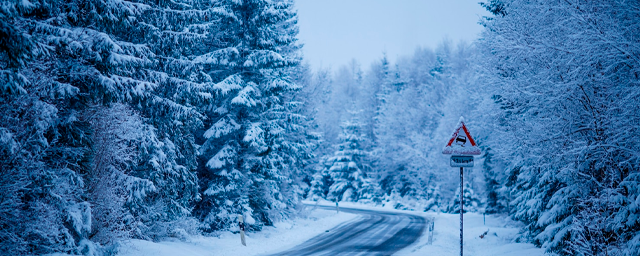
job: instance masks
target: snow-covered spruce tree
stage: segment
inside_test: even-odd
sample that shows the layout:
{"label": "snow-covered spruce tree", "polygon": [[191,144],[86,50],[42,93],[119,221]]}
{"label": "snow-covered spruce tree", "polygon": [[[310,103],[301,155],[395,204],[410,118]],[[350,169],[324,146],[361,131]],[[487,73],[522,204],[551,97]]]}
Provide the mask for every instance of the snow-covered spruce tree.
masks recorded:
{"label": "snow-covered spruce tree", "polygon": [[371,169],[369,161],[369,153],[367,149],[368,138],[362,132],[362,125],[355,118],[342,123],[343,132],[339,138],[343,141],[336,146],[336,150],[333,156],[328,159],[327,166],[329,166],[328,173],[332,182],[327,195],[327,199],[333,201],[342,201],[353,202],[358,201],[369,202],[377,198],[377,189],[375,184],[371,178]]}
{"label": "snow-covered spruce tree", "polygon": [[[2,112],[2,168],[6,173],[7,197],[3,197],[3,205],[12,205],[13,210],[2,211],[1,248],[17,253],[38,254],[57,252],[92,254],[96,248],[87,238],[103,243],[109,243],[118,238],[134,235],[145,237],[150,234],[148,227],[160,220],[170,219],[178,212],[183,215],[197,193],[195,175],[188,173],[189,161],[185,160],[190,153],[181,144],[175,145],[167,129],[151,118],[158,117],[168,124],[176,124],[171,133],[179,133],[185,130],[177,124],[197,123],[197,113],[189,108],[190,101],[175,99],[163,82],[174,77],[171,73],[156,72],[158,57],[147,46],[151,40],[131,35],[145,29],[141,21],[144,12],[154,8],[150,5],[121,1],[103,1],[6,2],[2,6],[2,76],[4,88],[0,107]],[[94,205],[97,214],[114,214],[109,217],[92,214]],[[136,110],[116,103],[134,106]],[[177,88],[181,93],[187,89]]]}
{"label": "snow-covered spruce tree", "polygon": [[259,229],[264,225],[271,225],[273,221],[289,216],[298,204],[300,191],[294,178],[308,156],[308,147],[303,124],[305,117],[295,112],[296,104],[291,100],[299,87],[293,83],[291,73],[299,62],[297,38],[297,18],[291,1],[221,1],[215,17],[220,20],[216,42],[219,49],[199,56],[196,60],[206,65],[205,70],[215,82],[215,102],[203,110],[208,117],[207,130],[201,135],[203,141],[200,151],[200,162],[199,175],[203,199],[196,205],[195,212],[210,230],[225,229],[235,226],[237,214],[245,214],[251,229]]}
{"label": "snow-covered spruce tree", "polygon": [[377,116],[378,122],[376,129],[378,150],[377,154],[380,158],[378,166],[382,189],[392,200],[395,207],[417,209],[421,209],[427,206],[421,204],[432,196],[427,193],[429,187],[436,187],[434,173],[425,168],[426,160],[420,148],[427,138],[423,132],[424,126],[428,119],[425,114],[430,111],[423,111],[419,98],[420,93],[416,87],[408,87],[400,90],[389,90]]}
{"label": "snow-covered spruce tree", "polygon": [[[514,142],[491,146],[496,150],[496,156],[509,163],[508,168],[518,172],[514,182],[510,181],[514,218],[525,222],[524,236],[540,246],[565,255],[637,255],[640,238],[640,227],[638,205],[638,181],[640,162],[637,137],[628,135],[638,133],[638,105],[640,66],[637,35],[640,31],[638,10],[640,6],[634,1],[514,1],[504,1],[504,11],[484,23],[487,28],[480,43],[484,53],[487,83],[495,87],[495,98],[504,111],[498,119],[503,140]],[[599,240],[594,236],[604,236],[605,240]]]}
{"label": "snow-covered spruce tree", "polygon": [[[99,80],[110,94],[105,94],[101,100],[93,101],[88,104],[98,106],[111,102],[125,102],[136,110],[130,115],[134,118],[141,115],[144,125],[139,125],[135,137],[133,129],[129,128],[131,139],[121,141],[135,150],[135,162],[124,168],[115,168],[112,177],[118,170],[130,178],[121,178],[111,186],[125,186],[129,192],[126,196],[125,208],[135,221],[125,227],[132,229],[131,234],[143,238],[154,238],[167,235],[168,223],[189,214],[192,201],[198,198],[197,179],[195,172],[195,143],[192,135],[195,129],[201,126],[201,116],[194,105],[201,105],[211,99],[211,85],[188,57],[193,54],[192,48],[200,49],[206,43],[207,31],[203,30],[211,25],[212,5],[195,1],[134,3],[123,1],[100,1],[78,4],[79,10],[72,11],[71,27],[91,27],[101,34],[104,41],[113,43],[104,47],[111,51],[103,58],[108,65],[95,65],[103,75]],[[102,11],[96,15],[80,15],[93,9]],[[97,132],[105,126],[94,126]],[[94,184],[109,185],[100,181]],[[103,94],[99,85],[96,90]],[[100,180],[90,175],[89,179]],[[101,190],[106,188],[99,187],[94,189]]]}
{"label": "snow-covered spruce tree", "polygon": [[[471,187],[470,183],[465,181],[464,183],[463,196],[463,213],[472,212],[477,212],[481,204],[480,200]],[[460,213],[460,190],[459,187],[447,208],[447,212],[452,213]]]}
{"label": "snow-covered spruce tree", "polygon": [[136,143],[142,135],[143,125],[142,120],[125,105],[119,104],[114,104],[110,107],[95,106],[83,112],[80,119],[89,121],[91,131],[92,153],[91,165],[85,178],[84,194],[87,198],[90,206],[91,220],[90,236],[92,241],[104,244],[121,239],[132,237],[135,233],[137,223],[132,213],[128,210],[126,205],[130,190],[135,182],[146,190],[153,189],[151,182],[128,176],[129,168],[137,164]]}
{"label": "snow-covered spruce tree", "polygon": [[498,213],[504,213],[507,209],[507,204],[506,199],[502,192],[503,192],[503,187],[501,183],[502,179],[496,172],[493,161],[494,154],[490,148],[486,147],[482,150],[483,154],[482,158],[483,162],[482,167],[486,189],[485,213],[491,214]]}
{"label": "snow-covered spruce tree", "polygon": [[[89,179],[94,155],[91,138],[92,131],[90,122],[82,117],[88,106],[95,104],[106,104],[123,99],[124,94],[139,84],[133,81],[127,86],[115,82],[111,77],[125,68],[113,58],[138,54],[145,52],[120,41],[113,40],[106,34],[95,29],[105,26],[102,17],[122,17],[122,12],[110,13],[111,9],[104,9],[82,16],[86,6],[76,1],[24,2],[6,2],[2,4],[3,53],[0,59],[3,69],[3,78],[7,82],[2,95],[2,119],[3,143],[2,170],[8,174],[6,184],[12,186],[6,199],[17,204],[14,209],[0,219],[15,222],[11,224],[2,223],[2,249],[18,254],[40,254],[52,252],[83,253],[94,253],[95,246],[88,240],[91,230],[91,205],[85,193],[85,184]],[[93,28],[85,28],[87,23],[91,23]],[[145,92],[143,87],[136,92]]]}
{"label": "snow-covered spruce tree", "polygon": [[[73,171],[49,167],[46,160],[49,154],[46,149],[59,144],[50,142],[47,135],[58,116],[56,107],[40,99],[39,92],[47,92],[45,89],[31,82],[30,62],[41,54],[39,40],[28,33],[29,29],[25,23],[29,20],[24,17],[30,14],[35,7],[31,2],[4,2],[0,12],[0,82],[0,171],[0,188],[2,192],[0,199],[0,251],[17,254],[42,253],[70,248],[61,246],[62,241],[72,239],[58,216],[64,209],[66,203],[75,203],[72,197],[65,193],[52,202],[49,193],[56,188],[52,185],[56,181],[61,181],[61,187],[78,178]],[[54,180],[62,173],[68,173],[71,180]],[[78,188],[73,185],[70,189],[75,192]]]}
{"label": "snow-covered spruce tree", "polygon": [[313,179],[310,184],[311,186],[309,193],[308,198],[315,201],[319,199],[326,199],[330,188],[333,183],[329,174],[329,168],[324,168],[320,170],[316,170],[315,174],[312,175]]}
{"label": "snow-covered spruce tree", "polygon": [[131,40],[145,43],[155,56],[153,65],[146,70],[148,77],[156,84],[156,88],[148,97],[135,102],[135,107],[153,126],[157,139],[146,140],[141,155],[145,164],[136,169],[136,173],[154,182],[156,190],[135,210],[152,222],[145,227],[152,238],[165,235],[178,225],[174,222],[191,214],[193,201],[199,199],[197,177],[195,170],[198,165],[195,135],[201,131],[203,126],[202,119],[206,118],[202,113],[202,108],[211,105],[217,92],[214,87],[214,78],[206,70],[206,64],[198,58],[204,54],[219,50],[221,46],[215,43],[219,36],[221,23],[218,13],[225,12],[219,1],[203,1],[185,0],[183,1],[149,1],[144,3],[148,6],[139,17],[134,32],[120,35]]}

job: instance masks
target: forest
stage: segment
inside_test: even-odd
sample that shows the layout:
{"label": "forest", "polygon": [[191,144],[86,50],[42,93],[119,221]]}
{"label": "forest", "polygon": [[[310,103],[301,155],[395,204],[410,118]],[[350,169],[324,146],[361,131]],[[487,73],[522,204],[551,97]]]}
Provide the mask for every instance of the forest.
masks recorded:
{"label": "forest", "polygon": [[362,203],[418,211],[459,213],[459,177],[441,151],[461,115],[482,150],[474,168],[465,170],[464,211],[505,215],[524,224],[518,238],[558,255],[640,255],[640,2],[619,0],[490,0],[479,3],[492,14],[478,20],[485,29],[474,42],[452,42],[446,39],[436,48],[421,47],[392,63],[382,51],[377,62],[360,64],[357,60],[340,67],[313,70],[305,61],[298,38],[297,13],[294,0],[19,0],[0,0],[0,255],[37,255],[55,253],[78,255],[114,255],[120,242],[133,238],[154,241],[193,234],[214,236],[219,231],[238,230],[237,215],[244,215],[250,232],[257,232],[279,220],[299,218],[304,199]]}

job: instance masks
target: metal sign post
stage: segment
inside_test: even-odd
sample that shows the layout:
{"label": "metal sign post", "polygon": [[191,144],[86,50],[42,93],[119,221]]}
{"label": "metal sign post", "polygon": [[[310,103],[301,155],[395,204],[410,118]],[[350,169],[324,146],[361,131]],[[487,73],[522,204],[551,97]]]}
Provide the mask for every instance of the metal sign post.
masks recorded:
{"label": "metal sign post", "polygon": [[451,154],[450,163],[450,167],[460,167],[460,256],[463,256],[463,230],[464,196],[464,178],[463,180],[464,167],[474,167],[474,159],[473,155],[481,155],[480,147],[479,149],[469,132],[464,123],[464,119],[461,117],[459,122],[452,135],[448,143],[442,151],[443,154]]}
{"label": "metal sign post", "polygon": [[460,255],[463,256],[463,207],[464,203],[463,192],[463,167],[460,167],[460,185],[461,183],[460,190]]}

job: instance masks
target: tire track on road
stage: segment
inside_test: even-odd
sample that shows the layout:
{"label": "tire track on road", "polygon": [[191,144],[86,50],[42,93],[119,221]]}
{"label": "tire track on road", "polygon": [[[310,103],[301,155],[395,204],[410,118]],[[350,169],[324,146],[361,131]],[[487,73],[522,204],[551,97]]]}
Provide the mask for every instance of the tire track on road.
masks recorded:
{"label": "tire track on road", "polygon": [[[321,234],[295,247],[285,251],[274,254],[271,256],[296,256],[325,255],[329,256],[364,255],[391,255],[404,248],[416,242],[423,233],[427,223],[426,219],[417,215],[380,211],[344,208],[340,209],[345,212],[353,213],[362,215],[361,219],[345,223],[335,228],[329,233]],[[331,207],[319,206],[319,207],[333,210],[336,208]]]}

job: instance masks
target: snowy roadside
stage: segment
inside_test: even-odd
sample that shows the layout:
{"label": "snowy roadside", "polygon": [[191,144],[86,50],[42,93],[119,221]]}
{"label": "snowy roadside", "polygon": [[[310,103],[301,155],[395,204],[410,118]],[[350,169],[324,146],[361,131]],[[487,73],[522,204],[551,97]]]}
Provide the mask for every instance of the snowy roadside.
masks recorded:
{"label": "snowy roadside", "polygon": [[[514,242],[519,230],[518,223],[500,216],[486,215],[486,225],[482,214],[474,213],[464,213],[464,255],[483,256],[540,256],[545,255],[544,249],[540,249],[529,243],[518,243]],[[428,233],[426,229],[422,237],[414,244],[394,254],[400,256],[436,255],[441,256],[455,256],[459,255],[459,214],[428,213],[402,210],[398,210],[388,207],[378,207],[354,203],[340,202],[340,207],[405,213],[418,215],[428,217],[433,217],[435,221],[434,227],[433,242],[430,246],[428,243]],[[328,206],[335,206],[335,203],[327,201],[322,201],[317,204]],[[478,237],[486,231],[488,231],[486,235],[482,238]],[[308,205],[316,202],[305,201]]]}
{"label": "snowy roadside", "polygon": [[[262,255],[279,252],[300,244],[313,237],[342,223],[358,217],[358,215],[343,212],[337,213],[333,210],[315,209],[310,205],[310,217],[277,223],[272,227],[266,227],[260,232],[247,234],[247,247],[240,246],[239,235],[228,232],[222,233],[219,238],[213,237],[193,237],[188,242],[178,241],[165,241],[157,243],[141,240],[131,240],[125,243],[119,252],[118,256],[162,256],[179,255],[208,256],[247,255]],[[464,254],[476,256],[544,256],[544,250],[527,243],[517,243],[513,242],[518,232],[518,224],[502,217],[486,216],[486,226],[481,214],[467,213],[465,217],[465,241]],[[405,256],[429,255],[450,256],[459,255],[459,214],[428,213],[400,210],[372,206],[355,203],[347,203],[341,202],[340,207],[404,213],[435,218],[435,226],[433,244],[428,245],[428,234],[426,230],[422,237],[414,244],[400,251],[394,255]],[[317,205],[330,206],[336,206],[334,202],[322,201]],[[482,240],[479,236],[488,230],[487,234]],[[305,201],[306,204],[317,204],[312,201]]]}
{"label": "snowy roadside", "polygon": [[[528,243],[518,243],[514,242],[519,230],[518,224],[503,217],[486,215],[486,224],[483,223],[483,215],[476,213],[464,213],[464,255],[483,256],[540,256],[545,255],[544,250]],[[423,216],[434,217],[435,220],[433,238],[433,244],[428,245],[428,233],[426,231],[419,241],[413,245],[400,251],[396,255],[403,256],[426,255],[455,256],[459,255],[459,214],[429,213],[424,213]],[[479,236],[486,232],[488,233],[482,238]]]}
{"label": "snowy roadside", "polygon": [[124,243],[117,256],[170,256],[179,255],[202,256],[222,256],[241,255],[245,256],[269,254],[285,250],[299,244],[340,224],[358,217],[356,214],[344,213],[337,213],[331,210],[315,209],[311,210],[308,217],[276,223],[273,227],[265,227],[262,232],[248,233],[246,238],[247,246],[241,246],[239,234],[234,234],[230,232],[224,232],[218,237],[193,237],[186,242],[180,241],[165,241],[156,243],[143,240],[130,240]]}

